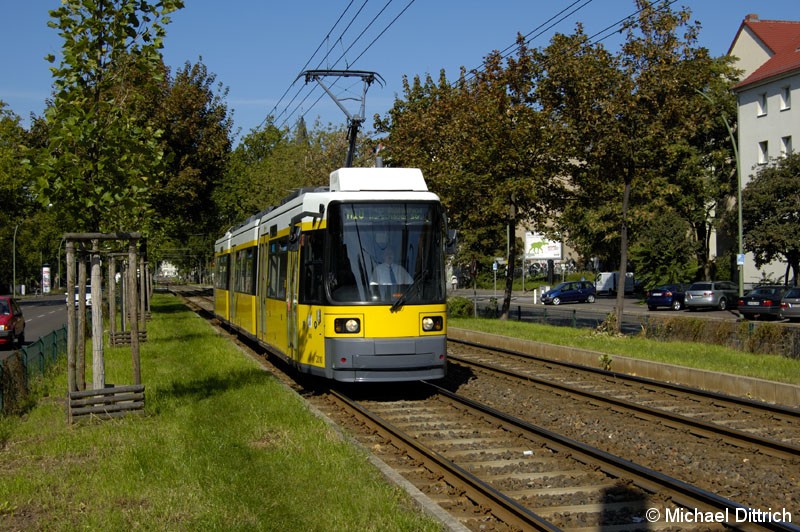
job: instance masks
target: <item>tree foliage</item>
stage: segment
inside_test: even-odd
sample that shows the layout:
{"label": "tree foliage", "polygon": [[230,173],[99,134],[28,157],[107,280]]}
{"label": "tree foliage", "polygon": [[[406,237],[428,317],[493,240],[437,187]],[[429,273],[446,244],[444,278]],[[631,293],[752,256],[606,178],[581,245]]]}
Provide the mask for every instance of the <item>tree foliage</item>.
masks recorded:
{"label": "tree foliage", "polygon": [[[322,128],[318,122],[310,132],[306,129],[305,122],[301,120],[293,132],[276,127],[269,118],[262,127],[250,131],[233,151],[224,181],[215,194],[215,201],[220,213],[221,224],[217,229],[218,233],[256,213],[270,206],[278,205],[292,190],[304,187],[328,186],[330,173],[342,166],[347,150],[347,142],[345,129],[332,127]],[[372,156],[374,142],[367,135],[359,138],[358,155],[354,162],[354,166],[370,166],[374,164]]]}
{"label": "tree foliage", "polygon": [[19,164],[23,157],[26,133],[18,116],[8,109],[5,103],[0,99],[0,195],[3,199],[3,207],[0,211],[0,241],[2,245],[0,256],[0,293],[11,293],[14,264],[12,264],[15,253],[15,231],[22,242],[22,235],[18,231],[21,225],[24,233],[26,227],[24,223],[32,210],[32,199],[30,195],[28,174],[26,168]]}
{"label": "tree foliage", "polygon": [[153,216],[149,231],[152,244],[150,253],[154,259],[168,258],[182,270],[195,270],[210,260],[220,220],[214,199],[217,189],[224,183],[232,147],[232,119],[226,103],[227,90],[200,60],[193,64],[188,62],[173,74],[167,72],[149,99],[152,106],[148,113],[153,128],[161,131],[160,146],[164,154],[163,170],[151,183],[149,195]]}
{"label": "tree foliage", "polygon": [[[735,103],[730,95],[723,100],[723,89],[730,86],[733,73],[728,59],[712,59],[707,49],[697,46],[698,24],[691,24],[688,10],[671,11],[670,2],[638,2],[639,16],[627,26],[625,43],[616,55],[589,40],[580,27],[572,36],[556,36],[540,57],[547,70],[539,86],[542,105],[554,119],[552,127],[560,130],[559,144],[565,184],[557,224],[583,254],[597,256],[608,266],[627,269],[627,235],[635,244],[641,232],[659,220],[679,216],[691,230],[674,235],[674,239],[692,239],[694,252],[682,257],[664,254],[659,265],[652,256],[636,265],[645,269],[637,274],[658,279],[664,271],[692,271],[695,261],[706,266],[709,258],[708,241],[710,213],[734,192],[735,176],[730,141],[715,105],[731,111]],[[716,104],[706,91],[718,98]]]}
{"label": "tree foliage", "polygon": [[[508,241],[502,227],[522,221],[555,238],[568,241],[585,258],[597,256],[606,267],[627,268],[628,234],[633,243],[662,218],[683,231],[673,236],[678,241],[688,240],[691,245],[676,245],[685,255],[644,256],[639,245],[633,259],[653,280],[669,272],[695,272],[695,265],[708,263],[707,236],[715,223],[709,215],[734,192],[735,176],[730,142],[720,114],[734,115],[735,101],[728,90],[734,74],[727,59],[711,59],[707,49],[697,46],[698,24],[691,24],[689,10],[672,11],[670,1],[637,1],[638,17],[628,22],[622,47],[615,54],[589,38],[579,25],[572,35],[556,35],[544,49],[528,49],[520,37],[515,56],[504,61],[499,52],[488,55],[481,70],[449,83],[443,71],[436,83],[432,78],[405,80],[403,99],[398,99],[386,117],[378,120],[378,130],[387,134],[390,164],[422,167],[432,189],[440,194],[468,252],[464,258],[497,256]],[[509,238],[509,257],[513,264],[514,238]]]}
{"label": "tree foliage", "polygon": [[630,260],[637,273],[636,280],[649,288],[665,284],[682,283],[694,278],[700,265],[694,260],[695,250],[692,240],[685,237],[692,232],[689,223],[674,211],[669,210],[655,216],[644,223],[631,247]]}
{"label": "tree foliage", "polygon": [[[754,253],[757,268],[780,258],[784,258],[792,272],[792,285],[797,286],[800,263],[800,191],[800,154],[794,153],[777,160],[775,164],[761,167],[754,178],[744,188],[742,196],[742,208],[744,243],[745,250]],[[787,269],[787,282],[789,278]]]}
{"label": "tree foliage", "polygon": [[486,56],[483,69],[467,78],[465,71],[455,83],[449,83],[442,72],[437,84],[429,76],[423,84],[417,77],[412,84],[404,82],[405,101],[397,100],[386,118],[378,121],[378,130],[390,133],[386,140],[392,164],[422,168],[431,189],[442,196],[452,227],[460,231],[465,249],[461,256],[462,263],[477,257],[505,256],[508,264],[502,316],[507,316],[510,302],[513,273],[518,256],[515,234],[516,227],[523,220],[530,223],[543,217],[541,197],[548,179],[545,120],[531,103],[532,83],[537,74],[537,66],[520,36],[517,56],[505,60],[498,51]]}
{"label": "tree foliage", "polygon": [[78,226],[71,229],[89,231],[129,230],[142,225],[152,179],[161,171],[162,151],[158,140],[159,134],[139,111],[147,103],[142,99],[145,93],[131,81],[158,80],[162,72],[160,51],[170,13],[182,7],[182,0],[166,0],[153,4],[140,0],[68,0],[51,13],[50,26],[58,31],[63,40],[60,61],[51,55],[47,59],[56,66],[51,68],[54,79],[54,99],[45,116],[50,128],[47,147],[35,154],[36,194],[41,204],[51,204],[60,211],[71,211],[76,217]]}
{"label": "tree foliage", "polygon": [[26,131],[21,125],[20,118],[7,108],[6,104],[0,99],[0,194],[3,198],[3,209],[0,209],[0,227],[5,229],[27,214],[32,202],[29,187],[29,179],[25,168],[20,165],[23,156],[26,143]]}

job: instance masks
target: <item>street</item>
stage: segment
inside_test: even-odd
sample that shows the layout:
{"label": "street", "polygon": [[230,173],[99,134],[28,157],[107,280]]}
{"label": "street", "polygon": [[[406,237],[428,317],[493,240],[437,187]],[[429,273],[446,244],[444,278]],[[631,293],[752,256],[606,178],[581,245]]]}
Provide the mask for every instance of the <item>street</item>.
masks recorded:
{"label": "street", "polygon": [[[61,327],[66,323],[66,306],[63,294],[51,294],[46,296],[30,297],[19,300],[26,321],[25,340],[26,345],[31,343]],[[0,360],[4,360],[13,351],[4,345],[4,350],[0,351]]]}
{"label": "street", "polygon": [[[548,323],[587,327],[594,327],[605,320],[606,316],[615,310],[616,297],[601,295],[596,297],[595,303],[563,303],[557,306],[541,304],[537,293],[535,304],[533,291],[513,291],[510,311],[512,319],[527,319],[533,316],[540,317],[546,314]],[[737,321],[740,317],[736,310],[721,311],[712,309],[692,311],[683,310],[675,312],[665,308],[651,311],[647,307],[640,296],[625,296],[624,304],[622,330],[633,335],[640,331],[642,320],[648,317],[682,316],[712,320]],[[448,291],[448,297],[457,296],[476,301],[479,310],[490,305],[493,298],[497,298],[497,307],[502,306],[503,291],[489,289],[459,289]]]}

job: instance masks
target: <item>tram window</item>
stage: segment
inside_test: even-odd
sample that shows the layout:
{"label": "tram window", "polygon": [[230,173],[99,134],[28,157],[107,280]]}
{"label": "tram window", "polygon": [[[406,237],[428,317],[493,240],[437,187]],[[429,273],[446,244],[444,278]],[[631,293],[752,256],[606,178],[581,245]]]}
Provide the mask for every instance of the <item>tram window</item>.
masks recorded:
{"label": "tram window", "polygon": [[267,297],[275,299],[285,299],[286,295],[287,266],[288,262],[288,239],[282,238],[283,239],[271,241],[269,245],[268,273],[268,284]]}
{"label": "tram window", "polygon": [[256,284],[256,247],[252,247],[237,251],[236,260],[236,275],[235,288],[237,292],[254,295]]}
{"label": "tram window", "polygon": [[324,288],[323,283],[324,279],[323,260],[325,237],[325,231],[320,230],[304,233],[301,238],[301,268],[299,298],[300,302],[307,304],[324,302]]}
{"label": "tram window", "polygon": [[[330,241],[328,263],[329,271],[325,279],[333,303],[366,303],[385,304],[397,300],[400,295],[407,304],[426,303],[444,301],[445,294],[441,212],[437,204],[425,202],[361,202],[357,203],[333,203],[328,207],[329,219],[328,228]],[[389,277],[381,274],[381,265],[392,255]],[[404,270],[404,275],[396,274],[393,280],[391,273]]]}
{"label": "tram window", "polygon": [[228,254],[217,257],[216,269],[214,282],[217,289],[225,290],[229,290],[229,270],[230,254]]}

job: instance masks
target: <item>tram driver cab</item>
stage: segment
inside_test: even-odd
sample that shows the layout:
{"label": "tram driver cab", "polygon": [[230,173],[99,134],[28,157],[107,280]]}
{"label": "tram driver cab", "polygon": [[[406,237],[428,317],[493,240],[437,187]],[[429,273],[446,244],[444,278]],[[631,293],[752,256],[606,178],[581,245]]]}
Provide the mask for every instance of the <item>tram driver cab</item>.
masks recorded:
{"label": "tram driver cab", "polygon": [[393,246],[389,243],[385,243],[380,255],[380,259],[374,267],[371,273],[370,280],[371,293],[373,301],[381,300],[388,301],[398,297],[402,294],[401,287],[413,284],[414,280],[402,263],[397,261]]}

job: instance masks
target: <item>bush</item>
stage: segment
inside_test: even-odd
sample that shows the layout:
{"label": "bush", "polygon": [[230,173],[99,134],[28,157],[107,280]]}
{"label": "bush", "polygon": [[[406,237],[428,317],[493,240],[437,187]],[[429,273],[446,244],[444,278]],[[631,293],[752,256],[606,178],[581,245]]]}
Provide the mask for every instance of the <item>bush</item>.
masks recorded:
{"label": "bush", "polygon": [[19,351],[16,351],[0,363],[0,392],[2,395],[2,415],[18,415],[22,413],[31,406],[29,399],[26,373],[26,369]]}
{"label": "bush", "polygon": [[775,324],[766,323],[715,321],[681,317],[648,319],[643,323],[642,332],[644,337],[663,341],[674,340],[713,344],[752,353],[775,354],[795,359],[800,358],[800,330]]}
{"label": "bush", "polygon": [[473,302],[468,298],[455,296],[447,299],[447,316],[453,318],[469,318],[474,316],[474,309]]}

